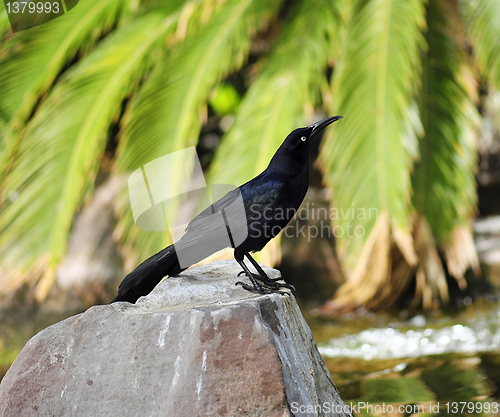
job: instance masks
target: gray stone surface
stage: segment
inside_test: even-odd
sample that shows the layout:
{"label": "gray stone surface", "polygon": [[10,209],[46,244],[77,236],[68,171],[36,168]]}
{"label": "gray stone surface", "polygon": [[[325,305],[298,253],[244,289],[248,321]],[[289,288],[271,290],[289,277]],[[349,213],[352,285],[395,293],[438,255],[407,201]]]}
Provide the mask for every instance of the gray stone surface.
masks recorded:
{"label": "gray stone surface", "polygon": [[[92,307],[84,313],[67,319],[42,331],[29,341],[5,376],[0,386],[0,416],[141,416],[308,416],[337,414],[323,411],[336,405],[344,406],[316,346],[311,332],[303,318],[293,296],[251,294],[235,284],[240,267],[233,261],[220,261],[187,270],[178,277],[166,279],[148,296],[140,298],[137,304],[120,303]],[[268,269],[270,277],[277,277],[280,272]]]}

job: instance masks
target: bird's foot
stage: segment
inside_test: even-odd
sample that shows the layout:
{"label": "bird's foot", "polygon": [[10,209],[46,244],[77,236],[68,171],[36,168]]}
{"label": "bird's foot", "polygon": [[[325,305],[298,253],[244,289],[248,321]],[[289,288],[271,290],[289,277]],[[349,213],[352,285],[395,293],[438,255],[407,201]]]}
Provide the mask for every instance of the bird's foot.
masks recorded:
{"label": "bird's foot", "polygon": [[[284,278],[282,277],[277,278],[273,279],[268,277],[267,274],[263,279],[262,276],[255,274],[252,275],[255,277],[260,281],[263,282],[271,281],[272,282],[284,281]],[[240,271],[237,276],[239,277],[240,276],[243,274],[247,275],[245,271]]]}
{"label": "bird's foot", "polygon": [[239,281],[234,284],[237,285],[241,285],[245,290],[253,292],[257,292],[260,294],[271,294],[276,293],[282,295],[290,295],[290,293],[289,292],[281,291],[277,289],[268,289],[263,287],[259,285],[252,286],[240,281]]}
{"label": "bird's foot", "polygon": [[[274,279],[269,278],[267,275],[263,277],[263,276],[256,274],[252,274],[252,277],[256,280],[260,281],[263,285],[273,288],[287,288],[291,290],[295,291],[295,287],[292,285],[285,282],[283,283],[278,282],[280,281],[284,281],[284,277],[281,277]],[[248,275],[245,271],[241,271],[237,276],[241,276],[243,274]]]}

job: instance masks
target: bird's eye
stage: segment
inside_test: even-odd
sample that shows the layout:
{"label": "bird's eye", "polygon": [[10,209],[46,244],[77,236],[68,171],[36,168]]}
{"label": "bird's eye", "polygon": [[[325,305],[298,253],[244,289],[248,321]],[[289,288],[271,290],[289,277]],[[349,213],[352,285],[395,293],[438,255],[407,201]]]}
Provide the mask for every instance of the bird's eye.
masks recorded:
{"label": "bird's eye", "polygon": [[304,136],[302,136],[301,139],[301,141],[305,142],[307,138]]}

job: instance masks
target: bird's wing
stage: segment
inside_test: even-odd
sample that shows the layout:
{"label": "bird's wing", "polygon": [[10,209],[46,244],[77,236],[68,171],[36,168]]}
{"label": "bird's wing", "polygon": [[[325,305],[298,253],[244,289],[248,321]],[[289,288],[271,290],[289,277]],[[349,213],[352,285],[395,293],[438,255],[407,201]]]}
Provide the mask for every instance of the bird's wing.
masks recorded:
{"label": "bird's wing", "polygon": [[234,247],[242,243],[248,237],[248,227],[246,219],[246,215],[241,198],[239,198],[240,194],[237,190],[233,190],[206,209],[190,222],[186,229],[186,233],[174,244],[180,261],[181,266],[195,263],[200,261],[218,251],[232,246]]}
{"label": "bird's wing", "polygon": [[273,172],[266,172],[240,187],[244,202],[247,215],[247,220],[255,219],[255,213],[261,213],[268,208],[274,208],[279,207],[282,195],[288,191],[293,192],[290,188],[288,182],[279,173]]}
{"label": "bird's wing", "polygon": [[241,195],[246,213],[246,220],[250,221],[256,211],[261,211],[276,204],[278,197],[287,184],[278,173],[264,171],[263,173],[248,182],[224,195],[221,199],[218,200],[198,214],[186,227],[186,231],[198,226],[209,216],[219,212],[233,204]]}
{"label": "bird's wing", "polygon": [[[264,172],[264,173],[244,184],[240,187],[229,192],[204,210],[193,219],[186,227],[186,233],[182,239],[187,244],[196,244],[198,241],[206,239],[213,239],[214,243],[217,239],[227,236],[227,231],[225,227],[221,227],[222,222],[213,214],[220,214],[224,208],[225,214],[229,220],[231,231],[234,235],[241,233],[245,235],[248,233],[248,227],[256,218],[258,213],[262,213],[268,207],[275,207],[280,194],[286,186],[286,182],[277,174]],[[244,212],[240,210],[242,204],[244,208]]]}
{"label": "bird's wing", "polygon": [[229,192],[220,199],[215,202],[201,212],[194,218],[190,221],[186,228],[186,232],[194,228],[199,226],[203,223],[205,219],[214,214],[221,212],[222,209],[227,207],[236,201],[241,194],[238,188]]}

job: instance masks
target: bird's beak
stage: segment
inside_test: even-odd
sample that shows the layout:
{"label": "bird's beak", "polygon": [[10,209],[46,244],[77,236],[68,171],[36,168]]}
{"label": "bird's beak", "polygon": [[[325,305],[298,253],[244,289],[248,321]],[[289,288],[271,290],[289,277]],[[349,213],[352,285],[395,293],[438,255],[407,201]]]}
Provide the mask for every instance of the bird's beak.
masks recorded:
{"label": "bird's beak", "polygon": [[316,135],[324,129],[329,125],[338,120],[343,118],[343,116],[338,115],[340,116],[337,116],[329,117],[308,126],[308,127],[313,129],[312,130],[310,136],[312,137]]}

